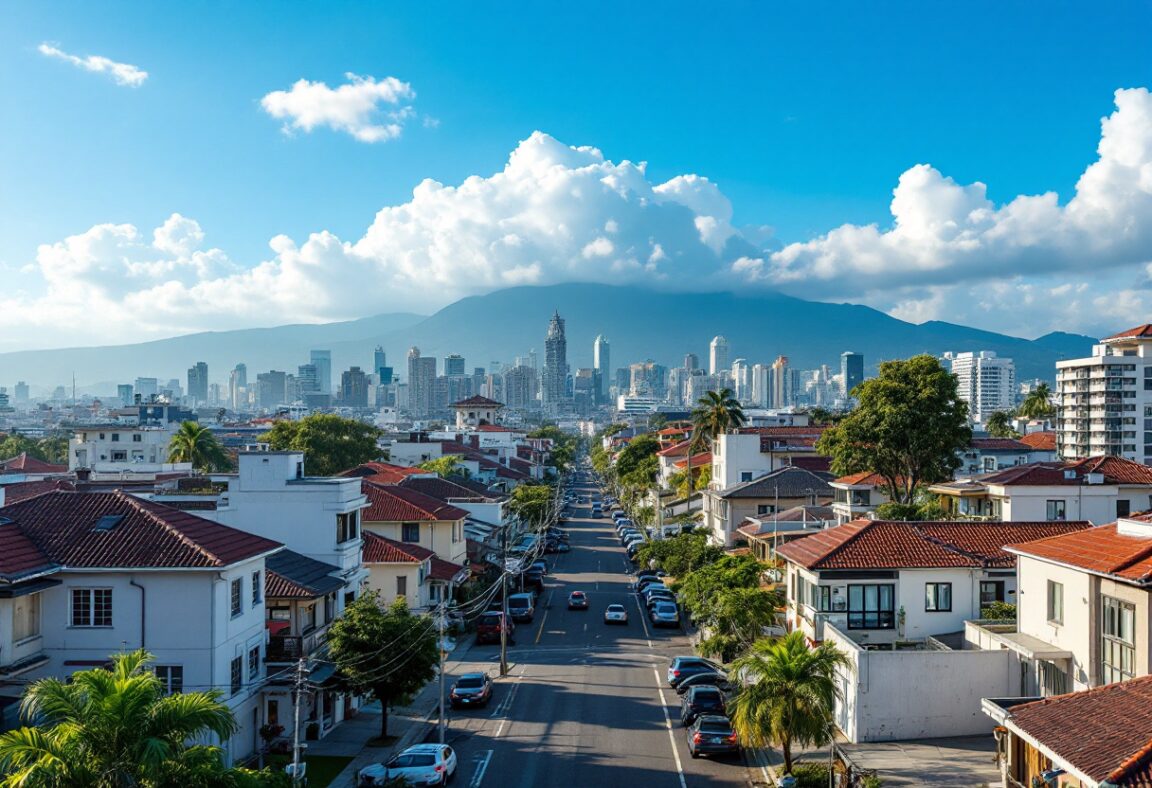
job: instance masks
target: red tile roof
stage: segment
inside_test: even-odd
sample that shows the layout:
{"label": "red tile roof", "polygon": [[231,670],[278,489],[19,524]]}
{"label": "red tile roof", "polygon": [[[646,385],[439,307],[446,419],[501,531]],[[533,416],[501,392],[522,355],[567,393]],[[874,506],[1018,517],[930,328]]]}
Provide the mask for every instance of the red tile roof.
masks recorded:
{"label": "red tile roof", "polygon": [[1021,436],[1019,441],[1034,450],[1039,451],[1055,451],[1056,447],[1056,431],[1038,431]]}
{"label": "red tile roof", "polygon": [[446,582],[450,581],[465,568],[462,566],[436,557],[432,557],[431,565],[428,577],[434,580]]}
{"label": "red tile roof", "polygon": [[364,522],[441,521],[456,521],[469,516],[467,511],[444,502],[438,499],[409,488],[392,485],[377,484],[365,478],[362,482],[362,490],[369,502],[369,507],[363,510],[361,515]]}
{"label": "red tile roof", "polygon": [[886,486],[887,482],[881,475],[872,471],[863,471],[834,479],[830,484],[839,484],[855,486],[862,485],[867,485],[879,487]]}
{"label": "red tile roof", "polygon": [[49,463],[29,455],[25,452],[7,460],[0,460],[0,473],[34,473],[38,474],[61,473],[67,473],[69,467],[65,464],[57,464]]}
{"label": "red tile roof", "polygon": [[58,564],[45,555],[21,530],[17,524],[0,521],[0,580],[4,583],[12,583],[37,574],[54,569]]}
{"label": "red tile roof", "polygon": [[[107,568],[206,568],[223,567],[281,549],[282,544],[169,507],[119,492],[95,492],[87,493],[55,491],[0,508],[0,517],[8,518],[45,557],[66,567]],[[105,529],[97,529],[96,525],[103,517],[121,517]]]}
{"label": "red tile roof", "polygon": [[364,563],[420,563],[436,556],[433,551],[416,544],[406,543],[393,540],[370,531],[362,532],[364,542],[362,559]]}
{"label": "red tile roof", "polygon": [[810,455],[806,456],[794,456],[790,458],[789,463],[790,465],[814,472],[830,474],[831,464],[831,458],[820,455]]}
{"label": "red tile roof", "polygon": [[[710,465],[712,461],[712,456],[711,452],[702,452],[691,457],[691,464],[694,470]],[[687,457],[686,458],[675,462],[673,467],[686,469],[689,461]]]}
{"label": "red tile roof", "polygon": [[1143,788],[1152,785],[1152,675],[1009,707],[1009,725],[1023,732],[1095,782]]}
{"label": "red tile roof", "polygon": [[686,456],[688,452],[690,441],[685,440],[673,444],[664,449],[658,451],[656,455],[667,457],[679,457]]}
{"label": "red tile roof", "polygon": [[1016,439],[1008,438],[986,437],[988,438],[971,438],[969,446],[971,448],[986,451],[1007,451],[1028,452],[1030,447]]}
{"label": "red tile roof", "polygon": [[364,477],[380,483],[395,484],[412,475],[430,474],[429,472],[416,467],[401,466],[382,462],[368,462],[337,474],[342,477]]}
{"label": "red tile roof", "polygon": [[1134,583],[1145,584],[1152,582],[1152,538],[1119,534],[1115,523],[1077,532],[1007,546],[1009,551],[1076,567],[1090,572],[1108,575]]}
{"label": "red tile roof", "polygon": [[961,567],[1012,568],[1015,564],[1015,555],[1005,551],[1003,546],[1086,529],[1091,525],[1085,522],[917,522],[859,520],[799,539],[779,548],[778,552],[786,558],[808,569],[883,569]]}
{"label": "red tile roof", "polygon": [[1141,338],[1152,337],[1152,324],[1144,324],[1101,339],[1105,342],[1109,340],[1132,338]]}
{"label": "red tile roof", "polygon": [[75,490],[75,485],[71,480],[61,479],[21,482],[3,485],[3,505],[7,506],[47,492],[58,490]]}
{"label": "red tile roof", "polygon": [[1100,456],[1087,458],[1070,464],[1079,474],[1098,473],[1104,475],[1106,482],[1124,484],[1152,484],[1152,467],[1122,457],[1110,456]]}
{"label": "red tile roof", "polygon": [[471,407],[498,408],[503,408],[504,404],[494,400],[479,395],[475,395],[466,399],[453,403],[452,408]]}
{"label": "red tile roof", "polygon": [[1090,473],[1102,474],[1105,484],[1121,484],[1152,485],[1152,467],[1123,458],[1111,456],[1100,456],[1069,463],[1041,462],[1017,466],[980,477],[981,483],[1002,486],[1052,486],[1056,485],[1077,486],[1085,482],[1086,475]]}

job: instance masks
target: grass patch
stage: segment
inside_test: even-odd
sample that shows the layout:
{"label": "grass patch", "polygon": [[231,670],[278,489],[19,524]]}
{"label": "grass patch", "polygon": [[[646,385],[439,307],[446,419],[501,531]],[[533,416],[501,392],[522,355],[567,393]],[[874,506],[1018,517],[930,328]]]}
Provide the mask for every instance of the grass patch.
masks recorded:
{"label": "grass patch", "polygon": [[[307,764],[306,774],[308,781],[309,788],[327,788],[353,759],[345,756],[311,756],[305,755],[304,760]],[[267,755],[266,764],[276,770],[282,771],[285,765],[291,762],[291,757],[284,755]]]}

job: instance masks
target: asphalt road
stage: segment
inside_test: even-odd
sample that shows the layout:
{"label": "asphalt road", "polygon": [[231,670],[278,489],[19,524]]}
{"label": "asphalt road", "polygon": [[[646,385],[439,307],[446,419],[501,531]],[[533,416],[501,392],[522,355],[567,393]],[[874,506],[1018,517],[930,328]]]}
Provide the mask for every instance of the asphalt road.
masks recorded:
{"label": "asphalt road", "polygon": [[[628,574],[629,565],[609,519],[592,520],[587,504],[570,508],[574,517],[568,521],[572,552],[548,557],[552,566],[532,623],[518,624],[509,677],[497,681],[489,708],[453,711],[448,738],[460,759],[455,785],[473,788],[531,788],[535,786],[662,788],[695,788],[749,785],[749,774],[740,757],[690,759],[679,717],[679,698],[664,680],[670,656],[693,653],[681,629],[652,629],[641,611]],[[631,621],[625,626],[603,624],[603,609],[613,602],[627,605]],[[574,589],[587,592],[591,605],[588,611],[567,611],[567,594]],[[484,660],[490,651],[494,676],[498,669],[498,646],[471,646],[468,661]],[[593,493],[593,486],[576,490],[581,498]]]}

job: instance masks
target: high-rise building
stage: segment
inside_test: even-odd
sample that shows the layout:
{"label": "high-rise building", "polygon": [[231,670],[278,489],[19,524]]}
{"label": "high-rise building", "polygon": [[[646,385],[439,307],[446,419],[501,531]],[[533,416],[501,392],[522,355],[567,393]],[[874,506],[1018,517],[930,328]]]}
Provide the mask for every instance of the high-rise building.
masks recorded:
{"label": "high-rise building", "polygon": [[695,370],[700,368],[699,357],[694,353],[686,353],[684,361],[684,368],[690,371]]}
{"label": "high-rise building", "polygon": [[208,365],[201,360],[189,368],[187,374],[187,397],[193,406],[206,404],[208,400]]}
{"label": "high-rise building", "polygon": [[951,372],[958,378],[958,396],[968,402],[970,419],[977,423],[985,423],[992,413],[999,411],[1009,412],[1016,407],[1016,384],[1014,362],[1010,359],[997,357],[994,351],[975,352],[945,353],[943,358],[951,363]]}
{"label": "high-rise building", "polygon": [[149,378],[137,377],[134,384],[135,394],[139,396],[142,402],[150,402],[159,392],[158,380],[153,377]]}
{"label": "high-rise building", "polygon": [[538,359],[536,351],[534,348],[529,350],[527,364],[533,371],[539,371]]}
{"label": "high-rise building", "polygon": [[765,408],[769,406],[771,390],[770,386],[771,380],[771,369],[766,365],[760,363],[752,365],[749,373],[750,403],[755,408]]}
{"label": "high-rise building", "polygon": [[134,392],[132,384],[119,384],[117,387],[117,399],[122,407],[127,407],[132,405],[134,401]]}
{"label": "high-rise building", "polygon": [[382,371],[387,365],[386,354],[382,346],[376,345],[374,352],[374,358],[372,370],[372,373],[382,377]]}
{"label": "high-rise building", "polygon": [[311,394],[319,394],[319,384],[316,365],[309,363],[310,364],[299,365],[296,378],[299,395],[303,398]]}
{"label": "high-rise building", "polygon": [[1148,382],[1152,377],[1152,325],[1143,325],[1100,340],[1093,348],[1091,357],[1056,362],[1057,451],[1062,459],[1073,460],[1102,455],[1114,455],[1152,465],[1152,442],[1143,428],[1145,419],[1152,418],[1152,391]]}
{"label": "high-rise building", "polygon": [[619,368],[615,370],[614,383],[617,395],[626,394],[630,389],[631,372],[630,368]]}
{"label": "high-rise building", "polygon": [[238,363],[230,374],[229,385],[229,393],[230,407],[234,410],[241,410],[248,405],[246,364]]}
{"label": "high-rise building", "polygon": [[29,387],[27,383],[23,381],[20,381],[15,384],[13,402],[17,405],[23,405],[29,403]]}
{"label": "high-rise building", "polygon": [[716,375],[729,368],[729,349],[728,342],[724,336],[717,336],[712,339],[709,349],[710,353],[709,358],[709,375]]}
{"label": "high-rise building", "polygon": [[358,366],[354,366],[342,373],[339,398],[342,405],[346,407],[367,407],[368,401],[368,377]]}
{"label": "high-rise building", "polygon": [[845,351],[841,355],[841,376],[843,389],[842,393],[844,398],[850,397],[852,392],[864,379],[864,356],[859,352]]}
{"label": "high-rise building", "polygon": [[524,410],[535,408],[538,384],[536,371],[526,365],[519,365],[506,370],[499,376],[502,381],[503,400],[508,408]]}
{"label": "high-rise building", "polygon": [[598,335],[594,341],[593,352],[593,368],[598,373],[597,378],[599,382],[599,399],[606,398],[608,394],[608,388],[610,384],[610,343],[603,335]]}
{"label": "high-rise building", "polygon": [[770,407],[777,408],[786,408],[793,404],[794,391],[789,359],[781,354],[774,362],[772,366],[772,394]]}
{"label": "high-rise building", "polygon": [[542,405],[546,411],[553,412],[558,411],[566,398],[567,378],[568,370],[566,352],[565,321],[556,311],[550,321],[545,341],[545,363],[542,382]]}
{"label": "high-rise building", "polygon": [[408,408],[411,415],[415,418],[425,418],[432,414],[435,388],[437,361],[435,357],[421,357],[419,348],[414,346],[409,350],[407,358],[408,364]]}
{"label": "high-rise building", "polygon": [[312,350],[310,354],[310,361],[316,368],[316,373],[320,394],[332,394],[332,375],[331,350]]}
{"label": "high-rise building", "polygon": [[628,393],[632,396],[652,397],[661,399],[665,396],[667,387],[667,368],[650,361],[631,364],[629,370],[630,375]]}
{"label": "high-rise building", "polygon": [[731,373],[733,393],[736,399],[740,402],[746,402],[750,401],[751,391],[750,370],[747,359],[739,358],[732,362]]}
{"label": "high-rise building", "polygon": [[286,403],[288,395],[288,376],[285,372],[273,370],[266,373],[258,373],[256,386],[257,390],[257,404],[260,409],[274,409]]}
{"label": "high-rise building", "polygon": [[456,377],[465,375],[465,359],[462,355],[456,354],[448,354],[444,360],[444,376]]}

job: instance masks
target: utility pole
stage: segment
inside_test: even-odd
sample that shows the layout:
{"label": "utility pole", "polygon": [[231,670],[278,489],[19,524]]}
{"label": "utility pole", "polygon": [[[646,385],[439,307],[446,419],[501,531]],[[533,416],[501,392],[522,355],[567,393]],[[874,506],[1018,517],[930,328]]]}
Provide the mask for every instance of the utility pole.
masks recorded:
{"label": "utility pole", "polygon": [[300,739],[301,705],[302,697],[305,691],[305,682],[307,673],[305,660],[302,656],[297,663],[293,695],[294,717],[293,748],[292,777],[292,783],[294,787],[302,785],[301,762],[301,746]]}
{"label": "utility pole", "polygon": [[508,579],[509,571],[508,567],[507,536],[509,524],[505,522],[501,530],[501,541],[502,561],[501,568],[502,574],[501,578],[502,588],[502,619],[500,631],[500,677],[508,676],[507,645],[507,626],[509,613],[508,604]]}
{"label": "utility pole", "polygon": [[444,646],[447,605],[447,598],[440,605],[439,618],[439,640],[438,644],[439,660],[439,743],[444,745],[446,736],[445,687],[445,653]]}

